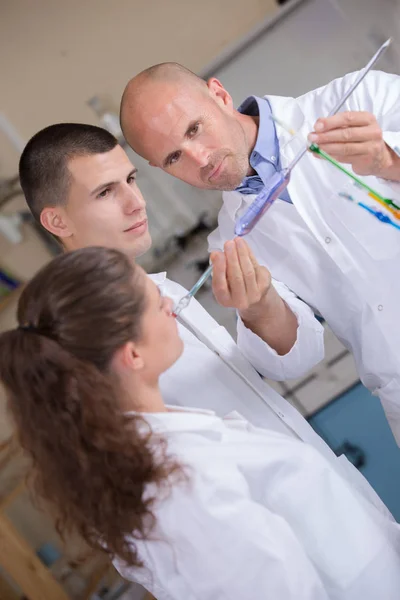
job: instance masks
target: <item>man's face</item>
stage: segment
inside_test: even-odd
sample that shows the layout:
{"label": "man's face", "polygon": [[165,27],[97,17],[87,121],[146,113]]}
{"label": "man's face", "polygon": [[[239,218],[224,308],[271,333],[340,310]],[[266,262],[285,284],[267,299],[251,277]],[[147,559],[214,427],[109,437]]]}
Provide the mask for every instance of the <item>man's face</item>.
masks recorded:
{"label": "man's face", "polygon": [[156,88],[142,95],[135,113],[141,115],[130,124],[128,113],[126,119],[126,134],[128,142],[132,139],[132,146],[153,165],[182,180],[196,187],[206,189],[231,190],[238,186],[249,169],[249,147],[244,130],[233,109],[230,97],[218,81],[215,88],[211,86],[200,89],[169,84],[165,84],[158,92]]}
{"label": "man's face", "polygon": [[136,183],[136,170],[121,147],[117,146],[109,152],[89,156],[77,157],[71,160],[68,165],[72,180],[70,185],[67,204],[62,209],[68,232],[68,236],[63,236],[63,242],[68,250],[97,245],[115,248],[132,257],[140,256],[150,248],[151,244],[144,199]]}

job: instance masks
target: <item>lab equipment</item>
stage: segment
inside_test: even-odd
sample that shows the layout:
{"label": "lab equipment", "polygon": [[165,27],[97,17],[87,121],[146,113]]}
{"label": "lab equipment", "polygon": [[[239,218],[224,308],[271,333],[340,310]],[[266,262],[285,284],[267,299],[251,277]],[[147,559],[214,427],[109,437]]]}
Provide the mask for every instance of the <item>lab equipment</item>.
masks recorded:
{"label": "lab equipment", "polygon": [[394,222],[389,216],[382,212],[375,209],[374,208],[363,203],[355,200],[349,193],[345,192],[339,192],[339,196],[340,196],[356,203],[357,205],[366,210],[380,221],[387,224],[391,225],[395,228],[400,230],[400,225]]}
{"label": "lab equipment", "polygon": [[400,207],[393,200],[383,197],[355,175],[323,150],[315,143],[311,143],[309,146],[310,151],[320,156],[354,180],[358,187],[365,189],[370,197],[385,207],[390,212],[394,215],[396,219],[400,219]]}
{"label": "lab equipment", "polygon": [[[289,165],[289,166],[274,174],[268,183],[241,217],[238,218],[235,225],[235,235],[242,236],[248,234],[281,194],[288,184],[290,180],[292,170],[308,150],[310,144],[305,144],[305,146],[297,155]],[[340,110],[349,97],[363,80],[368,73],[391,43],[390,37],[379,49],[366,66],[361,70],[356,79],[336,105],[330,112],[328,117],[332,116]]]}
{"label": "lab equipment", "polygon": [[[308,143],[309,150],[323,158],[352,179],[358,187],[367,191],[369,197],[370,197],[385,207],[385,209],[392,213],[396,219],[400,219],[400,208],[393,200],[383,197],[372,188],[319,147],[316,143]],[[359,206],[367,210],[382,222],[390,224],[397,228],[400,228],[386,215],[380,211],[376,211],[373,207],[369,207],[363,203],[357,202]],[[290,133],[295,136],[295,131],[288,125],[275,117],[271,116],[271,118]],[[350,200],[355,200],[352,196],[346,193],[340,193],[339,195]]]}
{"label": "lab equipment", "polygon": [[213,269],[213,265],[210,265],[197,281],[186,295],[182,297],[176,306],[173,313],[175,317],[179,315],[182,310],[186,308],[189,304],[191,299],[197,292],[211,275]]}

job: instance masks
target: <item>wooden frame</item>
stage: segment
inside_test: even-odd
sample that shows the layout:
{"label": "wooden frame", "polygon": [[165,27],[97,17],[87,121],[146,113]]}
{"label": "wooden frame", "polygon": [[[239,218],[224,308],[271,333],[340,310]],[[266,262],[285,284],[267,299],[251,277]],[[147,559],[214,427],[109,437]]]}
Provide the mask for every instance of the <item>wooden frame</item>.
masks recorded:
{"label": "wooden frame", "polygon": [[[24,478],[18,480],[12,489],[5,495],[0,498],[0,565],[7,574],[30,600],[70,600],[69,596],[47,567],[42,562],[27,542],[15,528],[5,513],[6,508],[26,489]],[[116,573],[111,563],[107,557],[101,557],[97,566],[89,577],[89,580],[81,600],[89,600],[94,594],[103,578],[112,570]],[[20,449],[14,434],[0,445],[0,471],[19,453]],[[18,600],[18,597],[7,582],[0,575],[0,600]]]}
{"label": "wooden frame", "polygon": [[0,596],[1,600],[20,600],[20,596],[10,585],[0,574]]}
{"label": "wooden frame", "polygon": [[50,572],[43,564],[28,544],[15,529],[4,513],[0,512],[0,564],[6,572],[21,589],[26,596],[31,600],[70,600],[66,593]]}
{"label": "wooden frame", "polygon": [[[31,600],[69,600],[68,596],[63,589],[26,541],[19,533],[5,514],[5,510],[12,502],[25,488],[25,481],[21,478],[12,489],[4,496],[0,498],[0,565],[27,597]],[[13,434],[11,437],[0,445],[0,453],[5,455],[0,458],[0,470],[5,467],[7,463],[19,453],[19,447]],[[8,584],[8,596],[11,597]]]}

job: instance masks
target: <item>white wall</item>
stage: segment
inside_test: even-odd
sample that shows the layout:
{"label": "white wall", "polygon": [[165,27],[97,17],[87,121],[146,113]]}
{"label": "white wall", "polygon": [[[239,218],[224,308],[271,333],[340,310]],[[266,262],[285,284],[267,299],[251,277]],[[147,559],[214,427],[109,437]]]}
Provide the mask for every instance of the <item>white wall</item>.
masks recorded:
{"label": "white wall", "polygon": [[268,94],[295,97],[327,83],[335,78],[362,67],[369,59],[376,49],[371,50],[362,31],[354,27],[353,22],[347,19],[334,0],[303,0],[290,11],[285,18],[275,24],[235,58],[216,70],[216,74],[232,94],[237,105],[249,94],[263,95]]}
{"label": "white wall", "polygon": [[[0,3],[0,39],[1,85],[0,109],[14,124],[24,138],[28,138],[39,129],[51,123],[66,120],[96,123],[96,118],[85,102],[95,94],[108,94],[117,106],[124,86],[135,73],[152,64],[169,60],[181,62],[193,70],[201,69],[229,45],[247,32],[266,16],[277,10],[276,0],[204,0],[197,2],[185,0],[35,0],[14,0]],[[0,175],[15,168],[14,157],[9,161],[0,145]]]}
{"label": "white wall", "polygon": [[400,4],[399,0],[336,0],[351,24],[353,29],[357,31],[363,31],[366,41],[371,48],[384,42],[389,37],[393,37],[393,44],[382,59],[383,70],[400,72]]}

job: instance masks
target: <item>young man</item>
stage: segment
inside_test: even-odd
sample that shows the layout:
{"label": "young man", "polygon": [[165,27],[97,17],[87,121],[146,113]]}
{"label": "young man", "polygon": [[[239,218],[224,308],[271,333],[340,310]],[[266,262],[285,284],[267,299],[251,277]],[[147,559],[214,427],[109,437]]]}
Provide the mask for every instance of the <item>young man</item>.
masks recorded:
{"label": "young man", "polygon": [[[252,424],[299,439],[312,446],[325,457],[336,472],[351,485],[352,493],[364,507],[363,511],[365,540],[352,539],[357,551],[345,557],[337,548],[335,534],[329,534],[329,543],[323,550],[316,548],[313,532],[304,526],[301,512],[293,515],[300,527],[303,536],[319,555],[319,562],[329,561],[329,568],[317,587],[325,597],[354,600],[362,595],[366,600],[379,582],[384,581],[383,593],[388,600],[397,598],[397,551],[393,544],[400,544],[400,529],[367,482],[344,456],[337,458],[301,415],[265,383],[228,334],[194,299],[186,310],[181,313],[182,319],[178,324],[180,334],[184,341],[183,355],[161,378],[161,392],[166,403],[183,406],[197,406],[222,416],[232,413],[234,427],[245,428]],[[93,126],[67,124],[50,126],[34,136],[23,152],[20,163],[21,184],[32,212],[48,231],[59,238],[66,250],[92,245],[112,246],[125,252],[133,259],[150,247],[151,239],[147,228],[145,202],[135,182],[135,169],[122,149],[108,132]],[[263,296],[276,291],[270,287],[268,272],[259,266],[247,249],[234,246],[236,254],[217,255],[215,265],[217,277],[224,282],[234,305],[240,310],[239,299],[261,296],[257,302],[264,302]],[[285,298],[285,306],[296,314],[299,325],[297,338],[289,355],[299,346],[304,348],[308,338],[322,342],[322,332],[309,309],[281,286],[277,286]],[[298,572],[280,534],[267,526],[263,534],[269,539],[265,550],[275,563],[275,569],[284,573]],[[355,520],[350,506],[342,501],[341,505],[331,501],[330,512],[341,519],[342,531]],[[166,294],[176,299],[186,292],[181,286],[166,279],[165,273],[152,276]],[[279,367],[286,355],[281,356],[260,338],[263,360]],[[304,591],[314,587],[312,574],[302,573],[302,589],[293,588],[295,597],[322,597]],[[282,478],[282,469],[289,481],[297,477],[296,458],[290,468],[281,462],[268,476]],[[322,476],[318,480],[326,508],[332,497],[331,479]],[[245,522],[240,524],[233,515],[234,527],[243,527],[238,536],[251,534],[252,544],[258,548],[260,542]],[[228,512],[214,511],[214,519],[224,525],[236,500],[228,498]],[[322,525],[317,507],[310,521],[319,531]],[[241,547],[234,544],[226,556],[237,556]],[[205,444],[209,432],[200,424]],[[254,286],[263,281],[262,292],[255,292]],[[257,335],[243,325],[243,334]],[[247,296],[237,295],[237,288],[246,291]],[[331,593],[332,589],[340,589],[340,595]],[[238,285],[242,276],[243,286]]]}
{"label": "young man", "polygon": [[[350,97],[342,114],[319,120],[334,107],[353,82],[357,74],[349,74],[297,99],[268,96],[264,98],[250,97],[235,111],[228,91],[213,77],[206,83],[180,65],[168,63],[148,69],[131,80],[125,90],[121,107],[121,121],[125,136],[132,147],[152,164],[199,188],[226,190],[218,228],[210,237],[210,249],[220,248],[233,237],[235,221],[277,170],[286,167],[304,146],[306,137],[314,130],[311,138],[338,160],[347,163],[385,197],[394,198],[400,206],[400,76],[371,72]],[[396,277],[400,255],[400,230],[379,221],[349,200],[357,198],[368,205],[375,202],[353,187],[350,180],[328,163],[307,153],[293,171],[287,190],[246,238],[259,262],[267,266],[274,278],[280,280],[323,316],[339,339],[353,352],[361,381],[380,398],[396,439],[400,444],[400,322],[398,318],[400,299],[400,279]],[[243,339],[240,326],[237,339],[243,352],[260,373],[272,378],[277,377],[261,353],[257,337]],[[272,114],[298,132],[294,137],[274,125]],[[298,355],[289,353],[279,378],[289,377],[291,359],[298,361]],[[306,372],[309,367],[307,353],[303,352],[295,370]],[[394,223],[399,223],[400,211],[389,213]],[[290,321],[282,321],[282,332],[290,331]],[[375,208],[385,211],[378,203]]]}
{"label": "young man", "polygon": [[[91,245],[109,246],[123,251],[133,260],[151,248],[151,237],[147,225],[145,201],[136,183],[136,170],[122,148],[111,134],[101,128],[80,124],[57,124],[40,131],[28,143],[20,159],[20,180],[29,206],[36,219],[50,232],[57,237],[67,251]],[[299,435],[297,427],[325,447],[320,439],[294,409],[267,386],[243,356],[225,329],[219,326],[195,299],[181,314],[179,326],[186,347],[183,356],[163,378],[163,392],[166,401],[175,404],[189,403],[225,414],[236,409],[252,422],[267,425]],[[272,285],[268,270],[258,265],[246,245],[232,245],[225,254],[218,253],[214,277],[223,282],[220,295],[226,293],[240,312],[265,312],[267,317],[262,324],[265,329],[265,341],[258,340],[263,347],[264,360],[278,371],[289,355],[306,351],[315,363],[321,357],[323,331],[308,308],[281,285],[277,284],[284,301]],[[187,292],[180,285],[170,281],[163,272],[152,277],[176,301]],[[286,318],[295,322],[291,336],[280,336],[279,324]],[[244,335],[256,335],[243,325]],[[309,340],[314,343],[309,349]]]}

